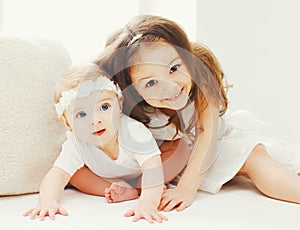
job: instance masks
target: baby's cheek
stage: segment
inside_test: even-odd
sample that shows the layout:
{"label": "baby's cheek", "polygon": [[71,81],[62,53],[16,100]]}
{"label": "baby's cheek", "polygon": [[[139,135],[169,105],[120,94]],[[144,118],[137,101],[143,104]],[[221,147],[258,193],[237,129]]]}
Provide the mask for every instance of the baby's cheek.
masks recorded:
{"label": "baby's cheek", "polygon": [[81,137],[81,136],[85,135],[85,134],[87,131],[87,126],[79,122],[74,122],[73,125],[74,123],[73,128],[73,130],[72,130],[77,137]]}
{"label": "baby's cheek", "polygon": [[120,116],[116,116],[112,117],[112,118],[110,122],[111,123],[110,128],[110,132],[114,134],[116,134],[119,128],[120,124]]}

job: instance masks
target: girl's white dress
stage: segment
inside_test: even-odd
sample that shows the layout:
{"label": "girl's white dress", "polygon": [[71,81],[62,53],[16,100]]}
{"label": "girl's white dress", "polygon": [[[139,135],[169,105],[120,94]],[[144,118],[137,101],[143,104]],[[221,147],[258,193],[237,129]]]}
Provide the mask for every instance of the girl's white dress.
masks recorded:
{"label": "girl's white dress", "polygon": [[[232,113],[228,111],[223,116],[219,118],[218,127],[217,145],[214,154],[213,160],[209,162],[200,169],[201,172],[206,172],[206,175],[199,189],[211,193],[217,193],[225,183],[232,179],[239,171],[256,145],[263,144],[271,157],[285,165],[297,174],[300,173],[300,149],[277,139],[268,137],[273,136],[273,131],[271,126],[259,120],[254,114],[249,111],[244,110],[240,110]],[[157,115],[151,116],[150,129],[155,139],[160,140],[172,140],[176,132],[175,126],[171,124],[167,125],[169,117],[157,111]],[[187,130],[190,120],[195,113],[194,104],[192,102],[179,112],[183,119],[183,125],[185,128],[183,132],[178,134],[175,139],[182,138],[188,143],[191,150],[194,137],[194,129]]]}

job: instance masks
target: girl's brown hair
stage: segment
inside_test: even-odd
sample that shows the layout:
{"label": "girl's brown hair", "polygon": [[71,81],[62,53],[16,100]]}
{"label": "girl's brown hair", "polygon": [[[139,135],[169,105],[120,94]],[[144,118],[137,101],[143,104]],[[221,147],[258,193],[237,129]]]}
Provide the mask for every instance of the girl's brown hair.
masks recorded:
{"label": "girl's brown hair", "polygon": [[173,46],[181,57],[188,69],[193,81],[193,85],[190,94],[190,100],[195,102],[195,106],[198,120],[201,118],[200,114],[208,106],[208,100],[213,100],[220,108],[220,115],[224,114],[227,108],[228,101],[222,83],[223,73],[214,55],[206,48],[198,44],[191,44],[182,28],[173,21],[158,16],[146,15],[141,15],[134,18],[123,28],[114,33],[107,41],[107,45],[105,50],[95,62],[101,66],[112,75],[123,91],[124,99],[123,112],[146,125],[150,123],[150,114],[158,110],[170,116],[169,123],[175,123],[177,130],[181,130],[180,119],[176,111],[153,107],[147,103],[143,99],[132,86],[131,73],[134,69],[133,62],[138,56],[140,48],[144,45],[162,41]]}

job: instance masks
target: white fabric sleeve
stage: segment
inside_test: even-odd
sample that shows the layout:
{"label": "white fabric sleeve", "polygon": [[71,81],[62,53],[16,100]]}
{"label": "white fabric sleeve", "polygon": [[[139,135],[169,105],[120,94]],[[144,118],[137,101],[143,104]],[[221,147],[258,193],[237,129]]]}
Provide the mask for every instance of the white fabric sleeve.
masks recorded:
{"label": "white fabric sleeve", "polygon": [[70,133],[67,133],[67,138],[65,142],[64,142],[62,146],[62,150],[60,154],[56,160],[53,166],[62,169],[68,173],[71,176],[80,168],[84,166],[84,162],[79,150],[77,146],[78,142],[75,141],[75,137]]}
{"label": "white fabric sleeve", "polygon": [[134,153],[136,159],[139,164],[140,165],[141,165],[147,160],[151,158],[156,155],[160,155],[161,153],[155,140],[150,130],[143,125],[142,123],[135,121],[133,122],[129,122],[128,127],[128,135],[130,135],[131,142],[130,146],[135,148],[136,149],[132,149]]}
{"label": "white fabric sleeve", "polygon": [[157,112],[157,114],[153,115],[150,116],[151,120],[149,124],[150,128],[149,128],[152,133],[153,137],[157,140],[167,140],[172,141],[170,140],[175,140],[181,137],[178,133],[176,136],[176,128],[174,124],[168,124],[169,117],[162,113]]}

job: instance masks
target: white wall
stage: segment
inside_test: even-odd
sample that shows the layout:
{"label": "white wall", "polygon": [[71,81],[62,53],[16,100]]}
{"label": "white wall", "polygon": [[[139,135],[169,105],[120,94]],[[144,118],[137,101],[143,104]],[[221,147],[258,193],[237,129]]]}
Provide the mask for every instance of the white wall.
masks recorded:
{"label": "white wall", "polygon": [[58,40],[63,43],[71,55],[73,62],[77,63],[92,59],[100,52],[104,45],[107,36],[112,32],[125,24],[130,19],[134,16],[140,13],[145,14],[155,14],[167,17],[177,22],[182,26],[192,39],[196,39],[196,0],[189,0],[189,4],[182,4],[182,0],[131,0],[127,1],[119,0],[80,0],[76,1],[70,0],[29,0],[23,1],[19,0],[0,0],[0,4],[4,1],[4,19],[3,30],[5,34],[39,37]]}
{"label": "white wall", "polygon": [[179,23],[187,33],[191,40],[197,40],[206,44],[213,50],[221,63],[229,81],[236,86],[230,90],[229,96],[232,102],[232,109],[243,108],[252,110],[262,118],[278,127],[283,136],[296,142],[300,139],[300,123],[297,115],[300,114],[300,71],[298,67],[300,48],[300,32],[299,28],[300,16],[300,2],[296,0],[225,0],[188,0],[132,0],[128,1],[116,0],[81,0],[77,1],[69,0],[28,0],[24,1],[16,0],[0,0],[0,31],[1,29],[1,9],[4,9],[3,33],[27,36],[35,36],[58,40],[63,43],[71,55],[74,64],[93,59],[103,48],[106,37],[113,31],[123,25],[131,18],[138,14],[154,14],[166,17]]}
{"label": "white wall", "polygon": [[2,32],[3,18],[3,0],[0,0],[0,34]]}
{"label": "white wall", "polygon": [[[196,18],[197,12],[196,10],[197,0],[191,0],[185,1],[181,0],[139,0],[140,4],[140,11],[139,9],[140,14],[149,14],[162,16],[174,21],[178,23],[184,30],[188,35],[190,39],[195,40],[196,38],[196,32],[197,24]],[[185,4],[186,1],[188,4]]]}
{"label": "white wall", "polygon": [[18,0],[4,0],[4,21],[3,30],[5,34],[21,36],[31,36],[57,40],[63,43],[71,55],[74,64],[91,60],[98,55],[104,46],[106,38],[112,31],[120,27],[133,16],[139,13],[139,0],[130,0],[130,8],[128,1],[116,0],[80,0],[76,1],[72,0],[28,0],[24,1]]}
{"label": "white wall", "polygon": [[300,143],[300,121],[299,117],[300,111],[300,67],[299,69],[300,39],[300,2],[296,0],[246,0],[242,1],[236,0],[229,0],[223,1],[213,0],[207,1],[203,0],[199,0],[197,8],[197,40],[206,44],[213,50],[221,63],[224,70],[230,82],[236,85],[230,91],[229,95],[232,102],[231,107],[234,109],[242,108],[252,110],[264,120],[276,126],[284,139]]}

